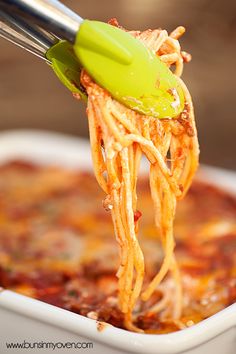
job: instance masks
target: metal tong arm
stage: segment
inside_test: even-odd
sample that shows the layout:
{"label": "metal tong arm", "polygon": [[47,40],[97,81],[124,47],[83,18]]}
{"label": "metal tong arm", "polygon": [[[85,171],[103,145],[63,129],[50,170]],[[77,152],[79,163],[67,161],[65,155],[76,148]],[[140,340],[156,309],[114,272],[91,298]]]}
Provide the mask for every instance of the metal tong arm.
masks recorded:
{"label": "metal tong arm", "polygon": [[0,7],[4,6],[7,10],[9,12],[13,13],[17,11],[22,17],[28,17],[44,29],[53,33],[57,36],[63,39],[67,40],[73,44],[80,25],[82,23],[83,19],[78,15],[57,0],[7,0],[9,1],[0,0]]}
{"label": "metal tong arm", "polygon": [[59,40],[54,36],[39,28],[39,27],[26,22],[18,16],[14,15],[14,16],[0,9],[0,37],[1,37],[32,53],[37,56],[47,61],[48,61],[45,56],[46,53],[49,48]]}

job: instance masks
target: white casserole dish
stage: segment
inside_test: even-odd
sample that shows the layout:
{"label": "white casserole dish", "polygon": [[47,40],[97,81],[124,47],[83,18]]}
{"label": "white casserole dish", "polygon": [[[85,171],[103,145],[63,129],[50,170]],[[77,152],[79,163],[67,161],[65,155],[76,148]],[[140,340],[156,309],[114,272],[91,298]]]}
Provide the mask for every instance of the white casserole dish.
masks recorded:
{"label": "white casserole dish", "polygon": [[[32,343],[39,342],[55,343],[80,342],[84,341],[93,343],[93,348],[85,349],[86,353],[107,354],[135,353],[150,354],[175,354],[179,353],[192,354],[236,354],[236,304],[232,305],[206,320],[190,328],[175,333],[162,335],[136,334],[107,325],[103,331],[99,332],[95,321],[76,314],[4,289],[0,294],[0,354],[9,353],[24,352],[24,349],[6,349],[6,342],[21,343],[25,341]],[[91,169],[91,163],[89,145],[87,141],[58,134],[32,131],[12,131],[0,134],[0,163],[15,158],[22,158],[39,163],[59,165],[71,168]],[[200,173],[206,179],[231,191],[236,192],[236,173],[213,168],[203,167]],[[39,349],[28,349],[28,352],[39,353],[78,353],[79,349],[62,349],[60,343],[56,349],[49,348]]]}

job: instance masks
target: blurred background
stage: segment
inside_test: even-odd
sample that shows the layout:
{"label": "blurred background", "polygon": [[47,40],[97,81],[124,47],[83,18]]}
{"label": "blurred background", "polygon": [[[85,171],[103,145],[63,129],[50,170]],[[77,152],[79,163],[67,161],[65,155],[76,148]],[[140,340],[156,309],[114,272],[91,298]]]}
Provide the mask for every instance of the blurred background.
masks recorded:
{"label": "blurred background", "polygon": [[[232,169],[236,169],[236,86],[235,82],[236,30],[236,0],[115,0],[67,0],[62,1],[85,18],[107,21],[116,16],[120,24],[128,29],[165,28],[170,31],[179,25],[186,26],[187,32],[181,40],[182,49],[193,55],[192,63],[186,65],[183,77],[189,88],[193,98],[201,148],[201,162]],[[48,66],[40,60],[0,38],[0,130],[24,128],[43,129],[79,136],[88,137],[88,130],[84,104],[75,100],[67,89],[63,87]]]}

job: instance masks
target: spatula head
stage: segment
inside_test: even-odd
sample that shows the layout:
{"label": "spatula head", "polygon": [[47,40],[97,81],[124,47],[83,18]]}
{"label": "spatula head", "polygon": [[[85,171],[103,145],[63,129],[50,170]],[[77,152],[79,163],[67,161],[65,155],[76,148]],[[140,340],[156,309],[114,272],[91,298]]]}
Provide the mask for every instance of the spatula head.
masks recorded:
{"label": "spatula head", "polygon": [[143,114],[150,115],[159,118],[172,118],[178,116],[184,108],[184,95],[181,87],[176,77],[160,59],[153,52],[149,50],[138,40],[128,33],[118,28],[102,22],[96,21],[84,20],[77,34],[74,51],[81,64],[96,82],[101,86],[110,92],[113,97],[125,105]]}

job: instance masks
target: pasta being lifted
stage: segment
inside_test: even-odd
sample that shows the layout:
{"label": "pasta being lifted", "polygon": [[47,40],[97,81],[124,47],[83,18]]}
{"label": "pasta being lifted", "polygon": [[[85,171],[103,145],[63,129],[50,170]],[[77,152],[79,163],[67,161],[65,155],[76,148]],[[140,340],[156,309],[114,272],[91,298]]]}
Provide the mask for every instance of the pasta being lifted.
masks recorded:
{"label": "pasta being lifted", "polygon": [[[104,201],[104,207],[111,212],[117,241],[120,247],[120,266],[117,274],[119,281],[119,303],[121,310],[125,315],[125,325],[127,329],[135,331],[142,331],[133,324],[133,310],[140,295],[142,301],[147,301],[169,272],[175,284],[175,294],[166,311],[166,319],[178,320],[181,316],[182,298],[182,291],[180,275],[174,253],[174,247],[173,224],[177,200],[182,199],[190,185],[198,164],[199,150],[192,103],[190,95],[184,84],[179,77],[185,96],[185,107],[180,116],[174,119],[160,119],[142,115],[129,109],[113,99],[107,91],[100,87],[83,71],[81,75],[81,81],[88,94],[88,105],[87,110],[93,161],[96,178],[107,196]],[[143,283],[145,271],[145,264],[143,254],[138,241],[138,220],[141,215],[136,206],[137,202],[136,186],[140,160],[143,153],[150,163],[150,185],[153,202],[157,232],[162,242],[164,253],[164,259],[158,273],[144,290]],[[165,30],[130,31],[130,33],[150,49],[154,51],[167,66],[175,66],[174,74],[178,77],[182,74],[183,64],[191,59],[190,55],[181,51],[178,39],[185,31],[183,27],[179,27],[169,35]],[[164,298],[153,307],[153,311],[161,311],[166,304]]]}

